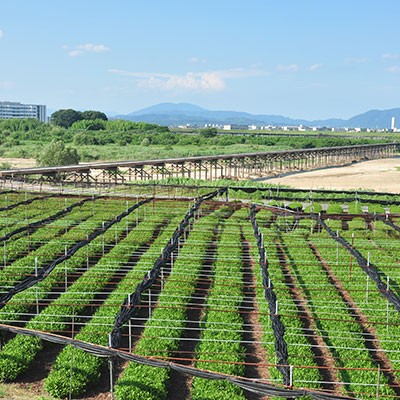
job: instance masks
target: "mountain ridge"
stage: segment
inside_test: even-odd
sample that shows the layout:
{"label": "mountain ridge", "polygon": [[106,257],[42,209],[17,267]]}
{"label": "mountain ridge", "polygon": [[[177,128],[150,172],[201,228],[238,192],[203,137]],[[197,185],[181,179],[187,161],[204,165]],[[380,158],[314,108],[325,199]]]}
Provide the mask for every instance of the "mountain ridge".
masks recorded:
{"label": "mountain ridge", "polygon": [[361,127],[359,128],[386,129],[391,128],[391,118],[395,117],[397,121],[400,121],[400,108],[396,108],[384,110],[370,110],[347,119],[333,118],[317,120],[295,119],[281,115],[254,114],[238,111],[208,110],[199,106],[189,103],[178,103],[167,102],[161,103],[135,111],[125,115],[118,115],[113,117],[113,119],[126,119],[138,122],[140,121],[165,125],[176,125],[174,126],[189,124],[193,125],[218,124],[257,125],[302,125],[319,127],[340,128],[347,127],[352,128]]}

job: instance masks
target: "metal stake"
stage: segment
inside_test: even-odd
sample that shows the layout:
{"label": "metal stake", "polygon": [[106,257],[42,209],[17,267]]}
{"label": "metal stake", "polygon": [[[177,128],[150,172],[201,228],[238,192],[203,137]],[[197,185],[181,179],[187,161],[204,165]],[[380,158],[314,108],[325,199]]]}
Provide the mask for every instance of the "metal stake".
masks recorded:
{"label": "metal stake", "polygon": [[[69,396],[69,400],[73,399],[72,398],[72,378],[73,360],[73,355],[74,347],[71,347],[71,356],[70,373],[70,381]],[[72,339],[74,339],[74,311],[73,309],[72,316]]]}
{"label": "metal stake", "polygon": [[151,290],[150,288],[148,293],[149,305],[149,321],[151,318]]}
{"label": "metal stake", "polygon": [[105,249],[104,234],[104,226],[105,224],[103,220],[102,225],[103,232],[102,239],[102,254],[104,257]]}
{"label": "metal stake", "polygon": [[368,305],[369,293],[369,276],[367,276],[367,280],[366,295],[366,302]]}
{"label": "metal stake", "polygon": [[87,244],[86,247],[87,264],[87,271],[89,268],[89,244]]}
{"label": "metal stake", "polygon": [[378,363],[378,369],[377,384],[377,389],[376,396],[377,400],[379,400],[379,396],[380,384],[380,366]]}
{"label": "metal stake", "polygon": [[5,198],[6,208],[6,225],[8,228],[8,197],[6,194]]}
{"label": "metal stake", "polygon": [[[126,235],[128,235],[129,229],[129,213],[126,217]],[[126,201],[126,211],[128,214],[129,207],[129,203],[130,202]]]}
{"label": "metal stake", "polygon": [[[65,291],[67,291],[68,279],[68,273],[67,260],[65,260]],[[65,245],[65,256],[67,256],[67,245]]]}
{"label": "metal stake", "polygon": [[[39,313],[39,307],[38,290],[38,282],[36,285],[36,310],[37,316]],[[35,277],[38,277],[38,259],[39,258],[35,257]]]}
{"label": "metal stake", "polygon": [[[129,333],[128,331],[129,337],[129,352],[132,352],[132,342],[131,319],[129,319],[129,326],[128,324]],[[131,300],[131,294],[128,294],[128,305],[130,308]]]}
{"label": "metal stake", "polygon": [[[337,240],[337,264],[339,264],[339,243]],[[338,239],[339,236],[339,232],[338,229],[336,233]]]}
{"label": "metal stake", "polygon": [[[109,362],[110,378],[110,388],[111,400],[115,399],[114,398],[113,385],[113,363],[112,358],[109,358]],[[111,334],[109,337],[109,347],[113,347],[111,345]]]}
{"label": "metal stake", "polygon": [[[389,331],[389,302],[387,299],[387,334]],[[389,293],[389,284],[390,280],[389,276],[387,276],[387,290]]]}

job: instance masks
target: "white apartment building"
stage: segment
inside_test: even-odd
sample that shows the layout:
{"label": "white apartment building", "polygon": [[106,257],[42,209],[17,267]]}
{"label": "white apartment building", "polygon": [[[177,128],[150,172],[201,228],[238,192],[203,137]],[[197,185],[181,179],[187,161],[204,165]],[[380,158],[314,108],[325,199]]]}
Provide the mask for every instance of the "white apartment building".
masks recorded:
{"label": "white apartment building", "polygon": [[46,122],[46,105],[23,104],[18,102],[14,102],[0,101],[0,118],[4,119],[13,118],[35,118],[43,122]]}

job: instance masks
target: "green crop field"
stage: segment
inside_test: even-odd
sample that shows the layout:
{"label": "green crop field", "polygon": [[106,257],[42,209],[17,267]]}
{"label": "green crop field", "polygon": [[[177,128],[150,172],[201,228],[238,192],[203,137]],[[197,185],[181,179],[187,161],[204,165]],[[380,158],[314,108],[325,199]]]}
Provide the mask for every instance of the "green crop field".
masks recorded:
{"label": "green crop field", "polygon": [[[29,399],[71,398],[90,399],[110,398],[110,385],[115,399],[251,400],[279,397],[262,395],[260,389],[273,387],[293,392],[293,397],[333,399],[332,395],[363,399],[400,399],[400,196],[374,193],[305,191],[259,185],[214,192],[217,187],[186,186],[170,181],[164,185],[131,185],[108,192],[55,193],[11,191],[0,192],[0,333],[0,398]],[[116,327],[120,323],[118,350],[140,356],[143,363],[99,356],[70,345],[49,343],[41,333],[50,333],[108,348],[114,342]],[[4,325],[37,331],[31,335],[9,333]],[[155,360],[173,363],[164,368],[146,365]],[[221,380],[208,379],[204,371],[216,373]],[[181,373],[176,365],[193,368]],[[315,390],[326,397],[313,397]],[[241,382],[228,377],[244,377]],[[256,392],[246,390],[246,383]],[[281,395],[289,399],[290,392]]]}

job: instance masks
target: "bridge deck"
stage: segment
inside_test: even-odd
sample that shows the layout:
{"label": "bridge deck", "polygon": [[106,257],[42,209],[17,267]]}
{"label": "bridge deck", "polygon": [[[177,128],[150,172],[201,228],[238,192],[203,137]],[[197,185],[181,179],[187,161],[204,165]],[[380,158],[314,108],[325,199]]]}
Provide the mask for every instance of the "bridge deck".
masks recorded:
{"label": "bridge deck", "polygon": [[86,163],[74,165],[43,167],[16,169],[0,170],[0,177],[12,177],[22,175],[44,175],[58,173],[79,172],[98,169],[99,170],[116,169],[121,167],[130,168],[136,168],[146,166],[160,166],[168,164],[175,164],[177,165],[186,163],[209,162],[224,160],[264,158],[295,158],[299,156],[328,153],[342,152],[349,151],[349,152],[362,150],[377,149],[397,145],[394,143],[384,143],[382,144],[371,144],[348,146],[329,147],[305,149],[285,150],[251,153],[227,154],[222,155],[202,156],[162,159],[126,161]]}

